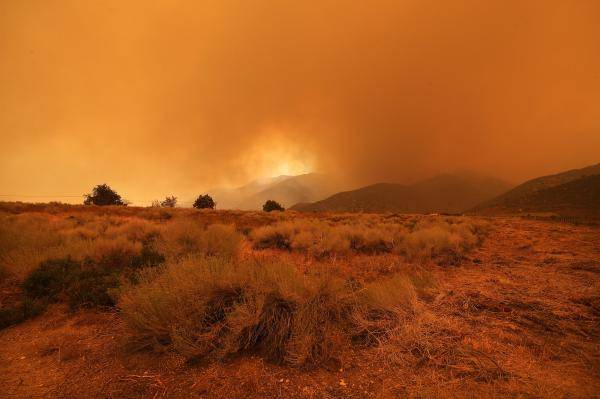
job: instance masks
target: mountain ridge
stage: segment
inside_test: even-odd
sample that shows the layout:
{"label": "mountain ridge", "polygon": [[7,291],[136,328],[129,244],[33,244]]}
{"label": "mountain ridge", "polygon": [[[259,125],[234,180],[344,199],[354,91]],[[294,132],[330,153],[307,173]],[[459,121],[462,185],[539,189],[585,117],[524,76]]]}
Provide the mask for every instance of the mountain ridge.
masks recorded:
{"label": "mountain ridge", "polygon": [[266,200],[274,200],[286,207],[302,201],[315,201],[326,197],[340,190],[343,186],[341,182],[328,175],[314,172],[297,175],[284,175],[263,179],[254,180],[244,185],[232,188],[214,188],[206,191],[215,201],[218,209],[230,209],[253,210],[261,209]]}
{"label": "mountain ridge", "polygon": [[532,194],[537,191],[566,183],[577,179],[581,177],[600,174],[600,163],[586,167],[577,169],[572,169],[554,174],[546,175],[538,177],[528,180],[523,183],[516,186],[507,192],[478,205],[478,208],[491,206],[515,200],[520,197]]}
{"label": "mountain ridge", "polygon": [[437,212],[448,213],[460,213],[481,202],[508,190],[511,186],[502,180],[490,177],[447,174],[443,174],[411,184],[406,184],[382,182],[335,194],[323,200],[312,203],[299,203],[289,209],[303,211],[372,212],[429,213]]}
{"label": "mountain ridge", "polygon": [[552,212],[564,215],[583,215],[600,216],[600,163],[588,167],[570,170],[552,175],[543,176],[529,180],[517,186],[505,193],[480,204],[472,209],[471,212],[482,214],[510,214],[526,212]]}

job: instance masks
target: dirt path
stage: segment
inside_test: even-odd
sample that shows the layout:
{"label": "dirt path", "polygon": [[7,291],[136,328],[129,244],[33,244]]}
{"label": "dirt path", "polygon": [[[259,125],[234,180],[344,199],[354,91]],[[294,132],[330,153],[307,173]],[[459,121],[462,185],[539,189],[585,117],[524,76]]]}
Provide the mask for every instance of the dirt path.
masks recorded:
{"label": "dirt path", "polygon": [[[0,332],[0,398],[184,398],[189,397],[274,398],[501,397],[592,398],[600,395],[600,231],[596,228],[515,219],[495,219],[493,234],[459,266],[447,267],[431,266],[438,284],[435,295],[424,304],[433,321],[448,326],[448,331],[441,329],[431,342],[439,345],[414,350],[429,350],[423,361],[404,363],[391,361],[375,348],[348,354],[339,369],[300,370],[269,364],[256,357],[247,356],[221,363],[189,365],[176,355],[133,352],[127,349],[126,331],[117,314],[92,312],[68,313],[64,307],[56,306],[40,317]],[[446,352],[431,352],[431,348],[445,348]]]}

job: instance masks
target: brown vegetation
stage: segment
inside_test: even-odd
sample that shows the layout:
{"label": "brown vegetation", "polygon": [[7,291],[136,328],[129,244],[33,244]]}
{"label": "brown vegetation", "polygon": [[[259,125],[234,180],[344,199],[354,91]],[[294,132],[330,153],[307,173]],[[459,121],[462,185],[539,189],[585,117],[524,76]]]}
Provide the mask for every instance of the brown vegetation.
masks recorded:
{"label": "brown vegetation", "polygon": [[285,221],[252,230],[251,237],[255,249],[274,248],[309,253],[317,257],[363,253],[368,254],[395,253],[412,260],[433,258],[446,253],[458,257],[479,243],[486,232],[487,223],[477,220],[454,217],[424,217],[419,219],[389,220],[372,216],[366,219],[357,218],[338,222],[331,221],[307,220]]}
{"label": "brown vegetation", "polygon": [[598,391],[600,356],[598,297],[600,286],[600,234],[596,227],[523,220],[436,216],[273,213],[178,209],[11,204],[0,204],[0,315],[8,326],[0,332],[0,382],[7,397],[286,397],[309,398],[342,397],[594,397]]}

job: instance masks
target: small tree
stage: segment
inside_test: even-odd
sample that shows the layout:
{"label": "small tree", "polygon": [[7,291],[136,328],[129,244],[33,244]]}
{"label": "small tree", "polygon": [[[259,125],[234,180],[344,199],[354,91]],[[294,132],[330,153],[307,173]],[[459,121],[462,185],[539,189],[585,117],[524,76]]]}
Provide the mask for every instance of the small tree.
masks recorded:
{"label": "small tree", "polygon": [[169,207],[174,208],[176,205],[177,201],[177,197],[173,196],[167,196],[160,204],[161,207]]}
{"label": "small tree", "polygon": [[193,205],[194,208],[201,209],[214,209],[216,204],[215,203],[213,199],[207,194],[203,195],[200,195],[195,201]]}
{"label": "small tree", "polygon": [[277,202],[273,200],[267,200],[263,206],[263,211],[267,212],[276,211],[283,211],[285,210],[283,206]]}
{"label": "small tree", "polygon": [[84,205],[97,205],[101,206],[110,205],[117,205],[126,206],[127,202],[122,199],[122,197],[113,190],[106,184],[102,184],[94,187],[91,194],[85,194]]}

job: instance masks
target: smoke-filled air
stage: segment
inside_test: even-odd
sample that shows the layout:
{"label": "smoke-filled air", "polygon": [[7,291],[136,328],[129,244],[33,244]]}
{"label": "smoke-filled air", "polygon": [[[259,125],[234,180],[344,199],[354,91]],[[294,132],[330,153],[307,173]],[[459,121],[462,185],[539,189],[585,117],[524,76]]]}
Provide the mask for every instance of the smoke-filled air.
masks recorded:
{"label": "smoke-filled air", "polygon": [[0,399],[60,398],[79,399],[466,399],[481,398],[600,399],[600,0],[0,0]]}
{"label": "smoke-filled air", "polygon": [[184,199],[215,187],[235,187],[260,178],[316,172],[338,177],[351,187],[380,182],[409,182],[447,172],[474,171],[515,183],[537,176],[597,163],[600,146],[600,8],[598,1],[389,1],[353,2],[328,0],[316,2],[258,1],[165,1],[41,2],[25,0],[0,3],[0,191],[14,201],[30,195],[81,195],[97,183],[109,182],[135,203],[145,205],[155,198],[174,192]]}

